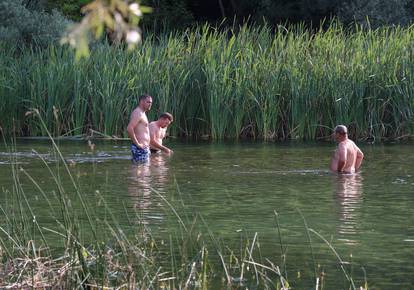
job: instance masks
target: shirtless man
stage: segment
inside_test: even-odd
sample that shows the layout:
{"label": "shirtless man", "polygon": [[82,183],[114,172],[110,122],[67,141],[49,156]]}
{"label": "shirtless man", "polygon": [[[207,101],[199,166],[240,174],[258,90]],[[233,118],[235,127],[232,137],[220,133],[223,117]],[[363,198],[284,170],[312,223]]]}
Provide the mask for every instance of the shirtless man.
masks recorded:
{"label": "shirtless man", "polygon": [[148,95],[141,95],[138,99],[139,105],[132,112],[130,121],[127,128],[128,135],[132,142],[131,147],[132,159],[135,163],[139,162],[148,161],[150,154],[150,150],[149,146],[150,142],[149,124],[146,112],[151,109],[152,101],[152,97]]}
{"label": "shirtless man", "polygon": [[169,125],[173,122],[173,117],[170,113],[164,112],[166,113],[162,113],[159,117],[158,120],[151,122],[149,126],[150,134],[150,148],[152,153],[156,153],[162,151],[168,154],[174,153],[173,152],[173,151],[162,144],[162,140],[165,138],[167,129]]}
{"label": "shirtless man", "polygon": [[361,165],[364,155],[362,151],[358,147],[352,140],[348,139],[347,128],[343,125],[339,125],[334,128],[335,139],[338,144],[338,148],[336,149],[332,158],[330,168],[333,172],[350,174],[354,173],[358,171]]}

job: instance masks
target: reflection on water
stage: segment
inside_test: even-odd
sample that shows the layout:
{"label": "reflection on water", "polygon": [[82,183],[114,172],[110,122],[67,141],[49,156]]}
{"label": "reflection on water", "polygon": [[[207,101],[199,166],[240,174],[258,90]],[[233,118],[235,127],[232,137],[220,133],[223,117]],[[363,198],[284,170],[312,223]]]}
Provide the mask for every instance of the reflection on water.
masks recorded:
{"label": "reflection on water", "polygon": [[162,204],[158,196],[153,191],[154,189],[161,194],[166,192],[164,191],[168,181],[168,169],[166,157],[162,154],[155,154],[146,162],[138,164],[132,164],[130,168],[130,173],[128,181],[128,193],[132,200],[133,206],[141,218],[141,222],[145,224],[150,223],[150,220],[161,220],[163,217],[161,213],[162,212],[161,208]]}
{"label": "reflection on water", "polygon": [[358,226],[360,222],[360,212],[362,200],[362,183],[363,179],[360,174],[339,174],[334,177],[335,189],[335,194],[337,202],[339,205],[339,225],[338,232],[340,237],[339,239],[344,241],[347,244],[358,244],[360,241],[356,239],[359,237]]}

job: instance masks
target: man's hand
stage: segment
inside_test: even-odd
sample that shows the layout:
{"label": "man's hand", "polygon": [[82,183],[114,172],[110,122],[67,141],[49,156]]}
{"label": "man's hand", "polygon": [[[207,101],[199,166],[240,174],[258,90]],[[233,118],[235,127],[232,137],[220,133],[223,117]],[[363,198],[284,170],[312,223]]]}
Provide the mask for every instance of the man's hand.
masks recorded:
{"label": "man's hand", "polygon": [[149,145],[147,145],[141,144],[137,142],[136,145],[139,149],[147,149]]}

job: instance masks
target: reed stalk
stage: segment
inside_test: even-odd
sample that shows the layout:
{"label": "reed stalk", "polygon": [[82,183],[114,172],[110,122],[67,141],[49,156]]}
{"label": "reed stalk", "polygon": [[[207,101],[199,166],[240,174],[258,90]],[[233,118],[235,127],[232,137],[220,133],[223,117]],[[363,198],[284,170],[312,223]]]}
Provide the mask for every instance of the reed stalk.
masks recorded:
{"label": "reed stalk", "polygon": [[89,59],[79,63],[74,62],[72,52],[65,47],[54,47],[41,51],[28,49],[18,52],[9,45],[1,42],[2,56],[0,63],[0,100],[1,126],[5,135],[15,133],[19,136],[47,136],[39,121],[24,115],[31,108],[37,108],[53,136],[87,134],[90,128],[110,136],[126,137],[126,128],[130,113],[136,104],[136,97],[144,93],[153,94],[154,104],[149,116],[152,121],[161,111],[170,111],[176,117],[170,132],[173,136],[223,138],[252,138],[268,140],[289,139],[319,139],[330,135],[330,129],[339,123],[348,125],[353,138],[399,138],[413,135],[413,55],[410,48],[414,38],[414,27],[385,27],[375,30],[368,30],[357,27],[348,30],[335,21],[327,29],[312,32],[299,25],[273,29],[265,25],[219,28],[206,25],[180,32],[173,32],[159,36],[149,36],[140,48],[129,54],[123,48],[102,44],[96,46]]}

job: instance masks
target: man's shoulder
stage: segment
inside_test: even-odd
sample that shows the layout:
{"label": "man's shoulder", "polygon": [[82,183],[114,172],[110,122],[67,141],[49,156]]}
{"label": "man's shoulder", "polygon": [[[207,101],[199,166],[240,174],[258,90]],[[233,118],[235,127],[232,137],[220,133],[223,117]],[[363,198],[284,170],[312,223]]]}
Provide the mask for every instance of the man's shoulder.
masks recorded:
{"label": "man's shoulder", "polygon": [[143,113],[142,109],[138,106],[133,110],[133,113]]}
{"label": "man's shoulder", "polygon": [[349,139],[345,139],[347,140],[344,140],[338,144],[342,144],[346,146],[347,145],[352,145],[356,144],[352,141],[354,140]]}
{"label": "man's shoulder", "polygon": [[131,115],[137,115],[139,107],[137,107],[133,109],[131,113]]}
{"label": "man's shoulder", "polygon": [[140,107],[137,107],[132,111],[131,116],[136,116],[134,117],[143,118],[141,117],[145,116],[145,114]]}
{"label": "man's shoulder", "polygon": [[347,143],[353,146],[355,146],[356,145],[354,141],[350,139],[346,140],[349,142]]}
{"label": "man's shoulder", "polygon": [[156,131],[160,129],[160,128],[157,123],[156,121],[153,121],[149,123],[150,130],[151,129],[154,131]]}
{"label": "man's shoulder", "polygon": [[349,150],[354,151],[359,149],[359,148],[353,140],[349,139],[348,139],[346,143],[346,147],[348,151]]}

